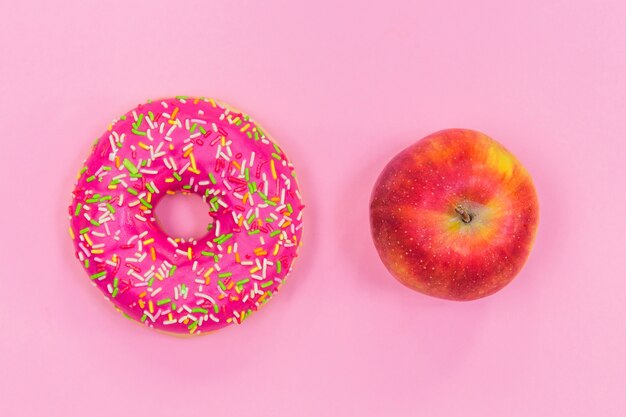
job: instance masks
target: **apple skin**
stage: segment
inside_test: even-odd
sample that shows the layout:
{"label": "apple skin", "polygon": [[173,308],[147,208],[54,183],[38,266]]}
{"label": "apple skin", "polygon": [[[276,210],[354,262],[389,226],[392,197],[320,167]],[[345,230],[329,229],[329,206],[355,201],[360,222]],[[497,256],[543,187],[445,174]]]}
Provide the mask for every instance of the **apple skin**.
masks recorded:
{"label": "apple skin", "polygon": [[426,295],[453,300],[473,300],[493,294],[509,283],[523,267],[533,245],[539,218],[539,207],[536,191],[529,174],[517,159],[499,143],[482,133],[465,129],[448,129],[431,134],[401,152],[390,161],[381,173],[373,190],[370,205],[370,220],[373,239],[380,258],[392,275],[405,285]]}

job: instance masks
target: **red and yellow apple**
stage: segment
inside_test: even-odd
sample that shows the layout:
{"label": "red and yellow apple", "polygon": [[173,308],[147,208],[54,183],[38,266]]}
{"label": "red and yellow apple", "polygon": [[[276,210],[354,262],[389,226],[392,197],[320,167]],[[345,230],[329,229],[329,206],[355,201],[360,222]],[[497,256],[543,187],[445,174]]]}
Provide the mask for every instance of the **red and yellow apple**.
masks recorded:
{"label": "red and yellow apple", "polygon": [[448,129],[429,135],[398,154],[385,167],[374,188],[370,205],[370,220],[373,239],[381,260],[394,277],[408,287],[432,296],[454,300],[471,300],[487,296],[501,289],[513,279],[523,266],[532,248],[539,218],[538,200],[530,175],[517,159],[499,143],[482,133],[464,129]]}

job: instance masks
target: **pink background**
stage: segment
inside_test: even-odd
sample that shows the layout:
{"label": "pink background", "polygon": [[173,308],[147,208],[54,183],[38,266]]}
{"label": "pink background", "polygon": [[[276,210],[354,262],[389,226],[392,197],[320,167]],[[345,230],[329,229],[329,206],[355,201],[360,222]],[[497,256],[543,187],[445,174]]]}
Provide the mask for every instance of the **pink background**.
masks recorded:
{"label": "pink background", "polygon": [[[0,274],[0,416],[391,416],[623,416],[626,411],[626,276],[624,272],[626,217],[626,4],[622,0],[324,1],[68,2],[2,1],[0,17],[0,176],[2,183]],[[122,319],[96,291],[73,256],[65,215],[75,175],[93,139],[103,132],[109,121],[145,99],[181,94],[214,95],[249,112],[279,140],[297,167],[308,209],[302,257],[280,295],[245,323],[205,337],[184,340],[159,334]],[[536,245],[524,270],[512,284],[493,297],[470,303],[453,303],[425,297],[396,284],[378,260],[368,233],[368,198],[376,176],[392,155],[422,136],[445,127],[467,127],[485,131],[513,151],[533,174],[540,196],[542,217]]]}

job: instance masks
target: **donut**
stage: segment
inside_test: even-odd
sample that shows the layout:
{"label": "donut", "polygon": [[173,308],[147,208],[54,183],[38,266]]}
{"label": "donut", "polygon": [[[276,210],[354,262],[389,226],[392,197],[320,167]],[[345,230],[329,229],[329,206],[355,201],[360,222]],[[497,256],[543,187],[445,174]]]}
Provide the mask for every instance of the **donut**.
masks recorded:
{"label": "donut", "polygon": [[[233,323],[240,324],[275,294],[291,270],[301,243],[303,206],[293,167],[283,150],[247,115],[214,99],[179,96],[174,98],[150,101],[131,110],[109,125],[108,130],[96,140],[78,175],[69,211],[70,233],[77,257],[94,285],[127,317],[152,328],[174,334],[196,335],[216,330]],[[198,239],[168,236],[159,225],[153,211],[163,196],[176,193],[196,193],[206,202],[211,221],[206,234]]]}

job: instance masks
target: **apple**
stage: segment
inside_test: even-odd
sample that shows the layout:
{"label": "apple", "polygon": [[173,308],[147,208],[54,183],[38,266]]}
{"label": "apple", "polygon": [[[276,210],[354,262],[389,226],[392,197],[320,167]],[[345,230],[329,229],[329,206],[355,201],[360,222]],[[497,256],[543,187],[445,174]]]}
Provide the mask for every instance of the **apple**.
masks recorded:
{"label": "apple", "polygon": [[382,262],[395,278],[408,287],[431,296],[453,300],[473,300],[493,294],[508,284],[522,268],[533,246],[539,217],[539,209],[537,195],[530,175],[517,159],[500,144],[483,133],[465,129],[448,129],[431,134],[399,153],[386,165],[375,185],[370,204],[370,224],[374,243]]}

